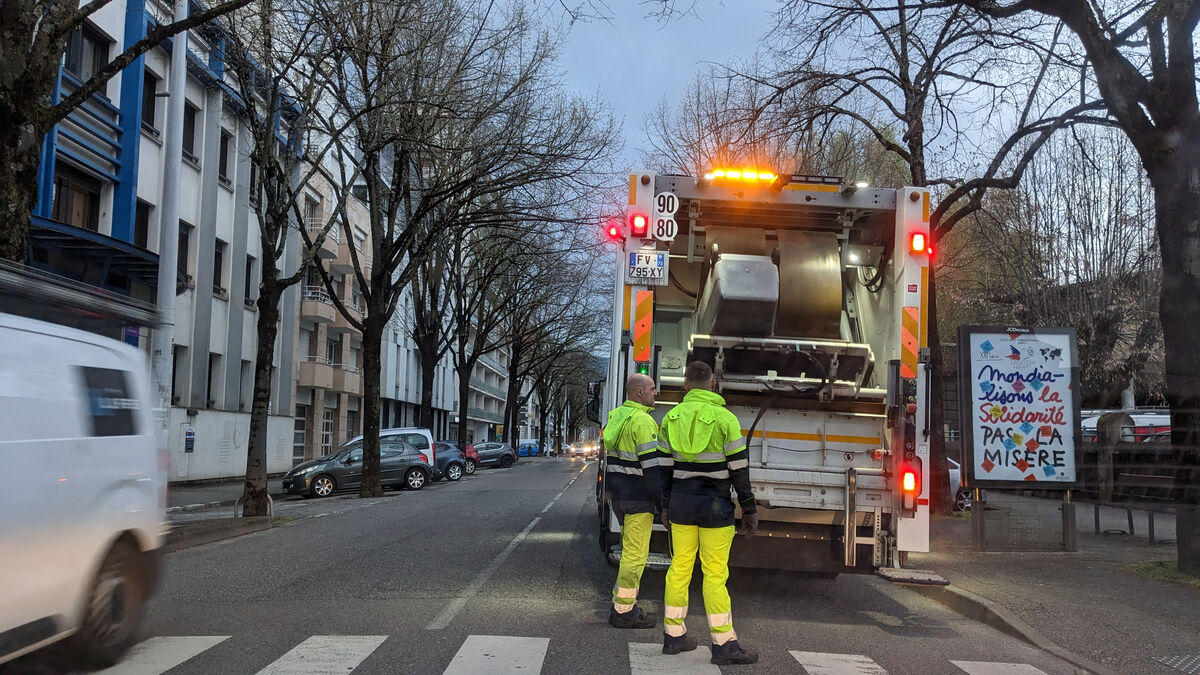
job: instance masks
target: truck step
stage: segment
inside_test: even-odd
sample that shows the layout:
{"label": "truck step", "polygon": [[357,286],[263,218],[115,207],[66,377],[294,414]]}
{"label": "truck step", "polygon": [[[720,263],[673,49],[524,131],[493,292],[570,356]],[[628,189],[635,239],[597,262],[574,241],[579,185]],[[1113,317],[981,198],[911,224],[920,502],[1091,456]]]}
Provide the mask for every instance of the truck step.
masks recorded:
{"label": "truck step", "polygon": [[[647,557],[646,568],[658,571],[664,571],[670,567],[672,557],[667,554],[663,553],[650,552]],[[615,566],[619,565],[622,557],[622,550],[620,546],[615,546],[609,550],[608,555],[609,562]]]}
{"label": "truck step", "polygon": [[893,568],[881,568],[876,571],[877,575],[893,583],[917,585],[949,585],[949,580],[939,574],[930,570],[905,569]]}

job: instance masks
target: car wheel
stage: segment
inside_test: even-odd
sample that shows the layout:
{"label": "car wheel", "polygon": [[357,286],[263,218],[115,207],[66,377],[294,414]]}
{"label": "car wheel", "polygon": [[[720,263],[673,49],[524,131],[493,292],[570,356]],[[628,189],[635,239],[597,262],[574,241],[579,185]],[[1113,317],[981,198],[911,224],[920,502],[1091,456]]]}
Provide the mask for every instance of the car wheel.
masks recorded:
{"label": "car wheel", "polygon": [[89,665],[105,668],[113,666],[133,643],[144,609],[145,593],[140,573],[139,552],[135,546],[125,541],[119,541],[103,560],[87,596],[85,611],[80,628],[74,639],[80,652]]}
{"label": "car wheel", "polygon": [[312,496],[324,498],[332,495],[336,488],[336,482],[332,476],[326,474],[322,474],[314,478],[311,485],[311,492]]}
{"label": "car wheel", "polygon": [[446,478],[452,482],[460,480],[463,474],[463,467],[457,463],[451,463],[446,470]]}
{"label": "car wheel", "polygon": [[465,463],[464,470],[467,475],[475,474],[476,468],[476,462],[468,458]]}
{"label": "car wheel", "polygon": [[405,484],[409,489],[418,490],[423,488],[427,480],[426,472],[419,468],[412,468],[407,473],[405,479]]}
{"label": "car wheel", "polygon": [[954,501],[954,510],[961,511],[970,511],[972,506],[972,497],[970,489],[960,489],[957,494]]}
{"label": "car wheel", "polygon": [[515,461],[514,458],[510,455],[504,455],[501,459],[499,464],[501,468],[507,468],[512,467]]}

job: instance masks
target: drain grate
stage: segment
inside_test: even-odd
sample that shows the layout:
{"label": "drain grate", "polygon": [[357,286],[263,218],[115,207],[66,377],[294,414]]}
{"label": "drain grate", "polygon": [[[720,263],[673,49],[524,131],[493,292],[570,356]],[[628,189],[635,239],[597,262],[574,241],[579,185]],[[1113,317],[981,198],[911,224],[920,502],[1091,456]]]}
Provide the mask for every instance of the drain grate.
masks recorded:
{"label": "drain grate", "polygon": [[1182,655],[1171,657],[1160,657],[1158,661],[1172,668],[1191,675],[1200,675],[1200,655]]}

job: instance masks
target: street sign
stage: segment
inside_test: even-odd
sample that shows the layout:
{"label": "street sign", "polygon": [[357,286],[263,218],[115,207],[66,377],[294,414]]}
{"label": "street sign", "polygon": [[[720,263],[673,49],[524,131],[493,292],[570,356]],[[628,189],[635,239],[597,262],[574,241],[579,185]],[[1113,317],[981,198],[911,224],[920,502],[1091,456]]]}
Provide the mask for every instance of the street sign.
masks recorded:
{"label": "street sign", "polygon": [[651,249],[643,249],[628,254],[628,264],[626,274],[626,283],[634,285],[666,285],[668,277],[668,252]]}
{"label": "street sign", "polygon": [[1077,455],[1080,439],[1079,371],[1074,328],[963,327],[959,328],[960,372],[964,442],[970,486],[1067,489],[1078,486]]}
{"label": "street sign", "polygon": [[674,216],[679,206],[679,201],[676,195],[670,192],[665,192],[655,195],[655,217],[651,233],[654,239],[662,241],[672,241],[678,233],[678,228]]}

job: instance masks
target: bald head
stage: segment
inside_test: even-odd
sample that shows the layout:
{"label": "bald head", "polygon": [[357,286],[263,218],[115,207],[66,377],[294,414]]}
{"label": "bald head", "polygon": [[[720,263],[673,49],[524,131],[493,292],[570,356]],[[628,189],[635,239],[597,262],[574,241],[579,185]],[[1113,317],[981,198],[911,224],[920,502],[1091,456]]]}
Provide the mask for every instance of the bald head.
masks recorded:
{"label": "bald head", "polygon": [[631,375],[626,382],[627,399],[653,408],[656,394],[656,388],[654,380],[648,376],[640,373]]}

